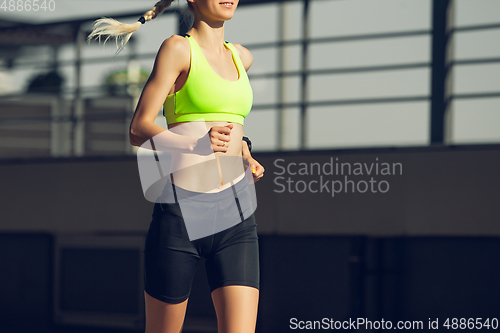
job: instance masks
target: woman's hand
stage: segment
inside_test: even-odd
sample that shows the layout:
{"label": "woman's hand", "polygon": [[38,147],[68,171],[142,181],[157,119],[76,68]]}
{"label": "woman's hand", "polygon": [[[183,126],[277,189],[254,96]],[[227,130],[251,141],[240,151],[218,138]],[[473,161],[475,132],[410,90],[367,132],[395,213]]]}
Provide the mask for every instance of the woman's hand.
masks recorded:
{"label": "woman's hand", "polygon": [[254,181],[255,182],[262,178],[265,170],[263,166],[249,155],[246,155],[244,158],[248,164],[248,165],[251,169]]}
{"label": "woman's hand", "polygon": [[228,150],[230,139],[230,133],[233,128],[234,124],[229,124],[225,126],[215,126],[211,127],[207,134],[200,138],[197,143],[194,149],[193,153],[201,155],[208,155],[212,154],[216,152],[225,152]]}
{"label": "woman's hand", "polygon": [[252,173],[254,181],[255,182],[259,180],[263,175],[265,170],[264,169],[260,163],[258,162],[252,157],[246,141],[242,141],[242,155],[245,165],[251,168]]}
{"label": "woman's hand", "polygon": [[230,139],[231,130],[232,130],[234,126],[233,124],[229,124],[225,126],[213,126],[208,132],[211,144],[212,149],[216,152],[225,152],[228,150]]}

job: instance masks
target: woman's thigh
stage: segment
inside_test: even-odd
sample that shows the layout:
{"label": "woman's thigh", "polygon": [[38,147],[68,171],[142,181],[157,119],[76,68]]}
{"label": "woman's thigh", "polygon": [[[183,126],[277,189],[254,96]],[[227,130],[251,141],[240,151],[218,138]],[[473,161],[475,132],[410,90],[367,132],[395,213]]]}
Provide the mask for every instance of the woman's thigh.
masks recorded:
{"label": "woman's thigh", "polygon": [[255,218],[253,214],[248,218],[235,226],[214,235],[214,240],[211,253],[207,256],[205,265],[209,284],[211,292],[218,288],[231,285],[238,285],[259,288],[260,281],[259,258],[259,249]]}
{"label": "woman's thigh", "polygon": [[175,304],[183,302],[189,297],[191,286],[200,257],[197,249],[189,239],[187,233],[178,205],[162,204],[155,204],[155,210],[146,240],[145,249],[145,269],[144,273],[146,293],[156,299],[166,303]]}
{"label": "woman's thigh", "polygon": [[212,293],[212,297],[217,316],[219,333],[255,333],[257,314],[259,295],[259,290],[253,287],[237,285],[230,285],[215,289]]}
{"label": "woman's thigh", "polygon": [[151,296],[145,292],[146,327],[145,333],[179,333],[182,329],[188,301],[187,299],[181,303],[173,304],[166,303]]}
{"label": "woman's thigh", "polygon": [[219,333],[254,333],[255,329],[259,296],[260,275],[259,270],[259,252],[255,218],[253,213],[249,218],[224,232],[216,234],[215,241],[216,248],[212,256],[207,259],[206,265],[208,278],[212,293],[212,297],[217,316]]}

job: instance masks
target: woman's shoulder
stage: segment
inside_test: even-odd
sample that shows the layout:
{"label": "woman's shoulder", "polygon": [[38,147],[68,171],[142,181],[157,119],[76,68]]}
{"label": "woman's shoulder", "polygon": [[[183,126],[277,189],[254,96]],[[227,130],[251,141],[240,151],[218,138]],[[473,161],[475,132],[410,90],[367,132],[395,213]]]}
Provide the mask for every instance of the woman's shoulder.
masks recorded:
{"label": "woman's shoulder", "polygon": [[249,50],[240,44],[235,43],[231,43],[235,48],[237,51],[240,58],[241,59],[244,66],[247,71],[251,66],[253,62],[253,56]]}
{"label": "woman's shoulder", "polygon": [[190,52],[190,46],[189,41],[185,37],[178,35],[172,35],[172,36],[164,40],[160,47],[160,51],[168,51],[168,52],[189,54]]}
{"label": "woman's shoulder", "polygon": [[172,66],[178,67],[180,71],[189,69],[190,59],[190,46],[189,41],[185,38],[178,35],[174,35],[164,40],[159,49],[157,56],[157,62],[163,63],[167,65],[166,69]]}

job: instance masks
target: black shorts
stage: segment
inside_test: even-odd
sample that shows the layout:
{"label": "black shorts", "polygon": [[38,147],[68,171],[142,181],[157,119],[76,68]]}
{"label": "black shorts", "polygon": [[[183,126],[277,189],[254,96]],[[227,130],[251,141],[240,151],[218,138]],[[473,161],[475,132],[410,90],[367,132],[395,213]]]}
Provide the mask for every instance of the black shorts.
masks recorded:
{"label": "black shorts", "polygon": [[[223,286],[232,285],[241,285],[259,288],[259,252],[255,218],[253,213],[245,219],[241,213],[240,222],[226,229],[205,237],[190,241],[179,203],[175,203],[155,203],[152,221],[147,235],[145,247],[145,290],[150,296],[167,303],[177,304],[185,301],[189,296],[196,268],[200,259],[205,258],[206,273],[211,291]],[[217,205],[222,204],[220,211],[225,205],[220,197],[228,198],[230,193],[234,201],[234,188],[229,188],[217,193],[208,193],[203,195],[204,200],[211,195]],[[233,186],[242,188],[241,181]]]}

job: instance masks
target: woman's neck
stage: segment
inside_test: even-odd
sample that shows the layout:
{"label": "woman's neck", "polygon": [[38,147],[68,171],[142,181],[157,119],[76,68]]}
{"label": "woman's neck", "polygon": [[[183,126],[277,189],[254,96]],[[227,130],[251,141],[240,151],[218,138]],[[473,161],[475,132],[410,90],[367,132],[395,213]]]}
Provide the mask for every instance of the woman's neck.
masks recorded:
{"label": "woman's neck", "polygon": [[204,21],[195,21],[192,28],[189,30],[188,34],[194,37],[200,46],[206,49],[217,52],[217,53],[225,51],[224,44],[224,22],[220,22],[220,24],[210,24]]}

